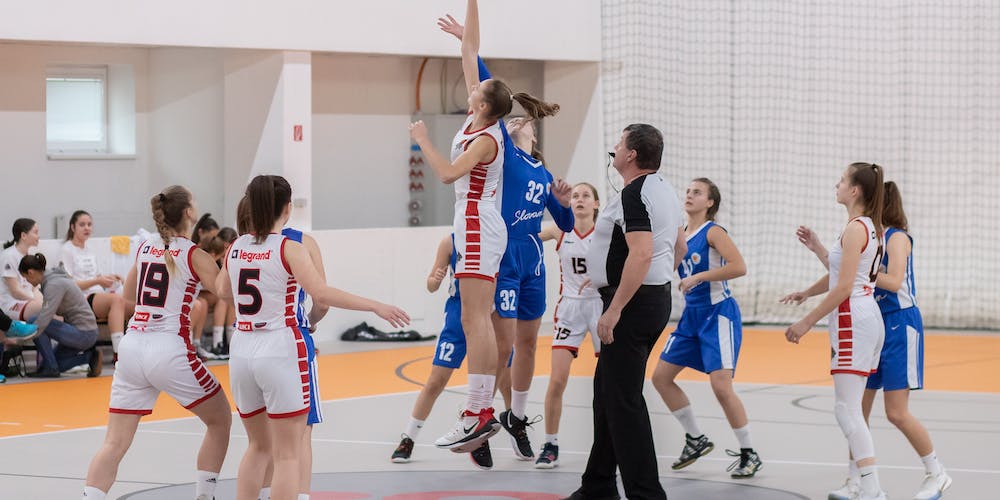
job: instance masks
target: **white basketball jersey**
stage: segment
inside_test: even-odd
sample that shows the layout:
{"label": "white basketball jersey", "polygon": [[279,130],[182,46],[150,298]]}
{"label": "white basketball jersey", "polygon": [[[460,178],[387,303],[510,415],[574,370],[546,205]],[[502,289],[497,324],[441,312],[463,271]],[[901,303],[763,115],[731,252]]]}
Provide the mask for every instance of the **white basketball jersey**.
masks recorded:
{"label": "white basketball jersey", "polygon": [[470,173],[455,181],[456,202],[460,203],[465,201],[488,202],[492,205],[495,201],[503,164],[504,153],[502,133],[498,121],[482,129],[470,130],[472,119],[471,113],[462,128],[454,137],[450,158],[453,163],[466,149],[473,140],[480,136],[485,136],[492,139],[496,146],[496,154],[490,161],[477,164]]}
{"label": "white basketball jersey", "polygon": [[[203,286],[192,265],[192,254],[198,246],[186,238],[176,237],[171,239],[169,250],[164,249],[162,239],[157,235],[141,244],[136,255],[137,284],[135,313],[129,322],[129,332],[158,333],[181,335],[187,342],[190,337],[190,314],[192,304]],[[164,254],[169,251],[173,261],[173,271],[169,273]]]}
{"label": "white basketball jersey", "polygon": [[231,246],[225,264],[230,279],[236,306],[237,329],[241,331],[270,330],[297,326],[296,313],[298,305],[299,287],[283,256],[284,245],[288,238],[272,232],[262,244],[254,244],[254,236],[247,234],[240,236]]}
{"label": "white basketball jersey", "polygon": [[587,266],[586,255],[591,243],[593,235],[593,227],[588,233],[580,235],[576,230],[562,234],[557,244],[556,249],[559,256],[561,276],[560,293],[562,297],[579,298],[599,298],[600,296],[597,290],[592,285],[585,288],[580,293],[580,288],[587,279]]}
{"label": "white basketball jersey", "polygon": [[[864,225],[868,238],[862,250],[857,269],[843,271],[855,273],[850,297],[873,295],[875,283],[883,252],[883,239],[878,236],[872,221],[869,217],[862,216],[851,220],[849,224],[858,222]],[[829,270],[829,285],[831,289],[837,284],[841,268],[843,249],[840,238],[828,254]]]}

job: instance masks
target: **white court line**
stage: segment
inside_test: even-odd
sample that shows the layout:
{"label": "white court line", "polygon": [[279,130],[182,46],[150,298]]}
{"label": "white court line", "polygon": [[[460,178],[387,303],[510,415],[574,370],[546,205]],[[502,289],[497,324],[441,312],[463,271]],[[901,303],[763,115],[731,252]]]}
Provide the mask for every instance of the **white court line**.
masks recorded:
{"label": "white court line", "polygon": [[[314,437],[311,441],[328,443],[388,446],[393,446],[399,444],[393,441],[354,440],[321,438]],[[839,463],[793,460],[783,460],[767,459],[765,463],[787,465],[831,467],[843,468],[846,463]],[[178,435],[201,437],[204,433],[173,431],[139,430],[138,432],[155,434]],[[946,471],[979,474],[1000,474],[1000,470],[970,469],[948,467]],[[877,467],[886,469],[924,471],[923,467],[878,464]],[[721,462],[732,462],[733,458],[702,457],[698,460]],[[560,454],[588,455],[590,451],[577,451],[560,449]],[[671,455],[656,455],[661,459],[675,459],[679,457]],[[231,438],[247,439],[245,434],[232,434]],[[416,444],[417,447],[436,448],[438,447],[428,444]],[[513,450],[510,448],[494,447],[498,450]]]}
{"label": "white court line", "polygon": [[[0,441],[21,438],[53,435],[63,433],[105,429],[107,425],[94,426],[70,429],[58,430],[7,436],[0,436]],[[395,396],[420,393],[419,390],[405,391],[392,393],[369,395],[325,400],[320,403],[331,403],[345,401],[361,400],[386,396]],[[198,419],[194,416],[182,417],[152,421],[140,422],[140,429],[145,426],[163,423]],[[23,424],[19,422],[0,422],[0,425],[5,425],[18,426]],[[239,418],[237,413],[233,411],[234,419]],[[466,385],[454,387],[468,387]]]}

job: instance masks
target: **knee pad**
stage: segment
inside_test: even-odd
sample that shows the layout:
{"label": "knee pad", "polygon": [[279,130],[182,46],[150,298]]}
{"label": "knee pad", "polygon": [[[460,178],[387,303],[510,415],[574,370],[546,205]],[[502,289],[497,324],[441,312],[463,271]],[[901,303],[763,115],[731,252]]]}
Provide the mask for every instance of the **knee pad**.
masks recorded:
{"label": "knee pad", "polygon": [[856,424],[855,417],[850,410],[849,406],[844,402],[836,400],[834,408],[834,413],[838,423],[844,435],[849,438],[856,429]]}

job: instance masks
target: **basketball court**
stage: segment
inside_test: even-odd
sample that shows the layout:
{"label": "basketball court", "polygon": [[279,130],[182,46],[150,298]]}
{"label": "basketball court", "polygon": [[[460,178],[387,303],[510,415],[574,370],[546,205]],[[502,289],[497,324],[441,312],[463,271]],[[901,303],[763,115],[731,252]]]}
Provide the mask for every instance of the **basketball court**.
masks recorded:
{"label": "basketball court", "polygon": [[[431,442],[451,425],[464,400],[464,374],[456,371],[452,384],[440,398],[419,438],[410,464],[393,464],[388,460],[404,426],[420,383],[427,376],[434,347],[429,341],[417,346],[359,350],[371,345],[335,342],[321,346],[320,375],[326,421],[313,429],[314,471],[312,499],[559,498],[577,488],[591,441],[590,374],[596,364],[585,342],[566,391],[560,438],[560,466],[550,471],[536,471],[530,462],[515,461],[505,432],[491,439],[495,468],[491,472],[474,469],[467,456],[436,449]],[[822,360],[829,352],[824,332],[812,332],[800,346],[789,345],[778,330],[747,328],[735,386],[745,402],[764,467],[754,480],[731,481],[725,468],[734,460],[723,452],[737,445],[705,378],[685,371],[683,385],[706,432],[716,444],[715,451],[680,472],[668,468],[682,446],[683,432],[650,385],[646,389],[663,484],[671,498],[742,498],[766,500],[822,498],[846,476],[846,445],[832,412],[832,388]],[[81,489],[87,464],[103,438],[110,376],[98,378],[10,384],[2,389],[5,420],[0,425],[3,447],[9,458],[0,477],[0,489],[14,498],[75,498]],[[985,374],[1000,361],[1000,340],[985,334],[938,333],[927,336],[926,389],[911,395],[911,411],[922,419],[935,439],[938,454],[955,483],[948,491],[949,498],[987,499],[1000,480],[1000,468],[991,466],[990,452],[1000,447],[1000,381]],[[193,457],[203,435],[203,426],[169,398],[161,397],[152,416],[145,418],[108,497],[139,500],[193,497]],[[923,475],[922,465],[901,434],[886,419],[878,402],[871,421],[884,488],[895,498],[906,498],[914,493]],[[235,491],[235,472],[246,441],[237,417],[216,497],[231,498]],[[540,414],[547,379],[550,336],[540,336],[537,377],[532,386],[528,415]],[[217,364],[211,368],[228,390],[227,365]],[[541,422],[531,432],[533,445],[540,446]]]}

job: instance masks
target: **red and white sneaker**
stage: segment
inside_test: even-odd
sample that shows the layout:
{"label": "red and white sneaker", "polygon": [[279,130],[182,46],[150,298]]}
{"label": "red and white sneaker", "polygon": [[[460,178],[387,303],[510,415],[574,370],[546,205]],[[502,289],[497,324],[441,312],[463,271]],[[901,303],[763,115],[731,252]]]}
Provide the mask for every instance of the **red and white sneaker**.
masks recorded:
{"label": "red and white sneaker", "polygon": [[468,453],[480,447],[484,441],[496,434],[500,430],[501,426],[494,416],[494,408],[484,408],[478,413],[472,413],[467,410],[463,411],[455,427],[446,434],[435,441],[435,447],[448,449],[456,453]]}

